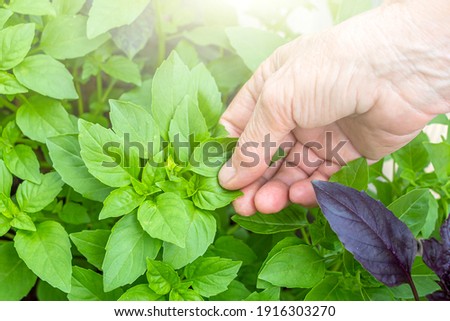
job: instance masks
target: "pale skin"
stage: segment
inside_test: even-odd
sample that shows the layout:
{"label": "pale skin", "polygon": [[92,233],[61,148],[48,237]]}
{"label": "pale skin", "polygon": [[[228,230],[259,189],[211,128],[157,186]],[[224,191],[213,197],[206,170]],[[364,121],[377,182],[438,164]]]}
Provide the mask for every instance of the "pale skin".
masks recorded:
{"label": "pale skin", "polygon": [[[311,180],[328,180],[343,164],[317,148],[304,148],[305,144],[313,142],[325,145],[325,132],[332,132],[334,146],[340,141],[347,141],[339,153],[345,163],[362,156],[373,162],[397,150],[409,142],[438,114],[450,112],[450,0],[410,0],[396,1],[390,0],[380,7],[318,34],[299,38],[280,48],[260,66],[253,76],[238,93],[222,117],[221,122],[232,136],[239,137],[239,146],[247,142],[258,142],[259,146],[250,150],[262,157],[256,166],[242,167],[243,162],[253,161],[240,148],[236,149],[228,165],[223,167],[218,177],[223,187],[232,190],[240,189],[245,194],[233,203],[236,212],[242,215],[251,215],[258,211],[264,213],[275,213],[292,203],[313,207],[316,202]],[[288,142],[294,147],[286,151],[287,157],[268,168],[261,144],[268,133],[277,145]],[[295,154],[299,154],[318,165],[305,164],[302,158],[293,165]]]}

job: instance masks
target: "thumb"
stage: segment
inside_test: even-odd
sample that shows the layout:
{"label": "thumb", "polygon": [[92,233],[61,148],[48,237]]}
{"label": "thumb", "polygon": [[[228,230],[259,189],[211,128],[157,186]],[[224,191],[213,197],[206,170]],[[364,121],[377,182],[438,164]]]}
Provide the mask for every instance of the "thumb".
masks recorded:
{"label": "thumb", "polygon": [[268,167],[274,154],[288,135],[296,126],[295,122],[292,118],[292,104],[286,101],[280,93],[288,93],[284,88],[279,88],[282,81],[278,82],[269,79],[264,86],[257,101],[254,111],[249,120],[241,136],[239,137],[238,144],[231,158],[222,168],[219,174],[219,181],[224,188],[234,190],[247,186],[262,176]]}

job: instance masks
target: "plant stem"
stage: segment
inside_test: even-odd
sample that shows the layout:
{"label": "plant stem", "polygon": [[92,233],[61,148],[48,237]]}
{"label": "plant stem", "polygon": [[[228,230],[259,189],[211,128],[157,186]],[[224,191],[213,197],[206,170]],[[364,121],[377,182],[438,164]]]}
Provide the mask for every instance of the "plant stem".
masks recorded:
{"label": "plant stem", "polygon": [[73,71],[73,72],[75,83],[76,90],[78,94],[78,102],[77,106],[78,116],[81,116],[84,112],[84,108],[83,97],[81,88],[78,77],[79,77],[78,70],[79,69],[75,67]]}
{"label": "plant stem", "polygon": [[102,101],[101,100],[103,96],[103,85],[101,72],[99,72],[96,77],[97,93],[97,97],[98,101]]}
{"label": "plant stem", "polygon": [[415,301],[420,301],[420,298],[418,294],[417,289],[415,285],[413,280],[412,279],[411,275],[408,275],[408,284],[410,285],[412,292],[414,296]]}
{"label": "plant stem", "polygon": [[4,237],[9,239],[12,240],[14,239],[14,234],[10,233],[6,233],[4,236]]}
{"label": "plant stem", "polygon": [[311,245],[311,242],[307,233],[304,227],[301,227],[300,230],[302,237],[307,244],[310,245]]}
{"label": "plant stem", "polygon": [[102,97],[101,102],[103,102],[104,103],[108,97],[110,93],[114,87],[117,81],[114,78],[109,84]]}
{"label": "plant stem", "polygon": [[10,102],[6,99],[2,97],[0,97],[0,101],[3,106],[9,109],[13,112],[16,112],[18,109],[18,107]]}

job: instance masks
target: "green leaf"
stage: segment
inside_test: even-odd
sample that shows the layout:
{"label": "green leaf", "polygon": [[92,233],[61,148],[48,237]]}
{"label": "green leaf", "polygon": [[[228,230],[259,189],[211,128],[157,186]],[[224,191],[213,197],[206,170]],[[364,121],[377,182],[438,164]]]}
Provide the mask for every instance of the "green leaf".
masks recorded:
{"label": "green leaf", "polygon": [[232,236],[220,236],[208,250],[208,256],[218,256],[224,258],[232,259],[234,261],[241,261],[243,265],[248,265],[256,261],[257,257],[254,251],[243,241]]}
{"label": "green leaf", "polygon": [[316,253],[316,252],[312,247],[304,245],[297,245],[284,248],[270,259],[266,263],[259,274],[258,278],[268,282],[276,286],[294,288],[309,288],[314,286],[321,281],[324,275],[325,269],[324,259]]}
{"label": "green leaf", "polygon": [[87,26],[87,36],[91,39],[112,29],[118,27],[131,24],[144,10],[151,0],[135,0],[132,5],[126,0],[94,0],[91,8],[89,12],[89,18]]}
{"label": "green leaf", "polygon": [[0,71],[0,94],[7,95],[13,95],[21,93],[25,93],[28,92],[28,89],[22,86],[12,74],[2,71]]}
{"label": "green leaf", "polygon": [[13,182],[13,178],[11,174],[5,164],[3,160],[0,159],[0,195],[2,194],[5,196],[9,197],[10,195]]}
{"label": "green leaf", "polygon": [[26,104],[22,105],[17,112],[16,121],[18,126],[25,135],[34,140],[45,143],[47,138],[65,134],[76,134],[78,130],[70,118],[69,115],[60,102],[55,100],[40,96],[32,96]]}
{"label": "green leaf", "polygon": [[105,248],[107,243],[110,236],[110,230],[85,230],[83,231],[70,234],[70,238],[77,248],[80,253],[85,257],[86,257],[87,261],[98,269],[101,270],[106,251]]}
{"label": "green leaf", "polygon": [[438,144],[424,143],[425,148],[426,148],[431,159],[431,163],[432,163],[436,174],[441,182],[446,183],[448,182],[448,178],[450,175],[450,144],[446,142],[443,142]]}
{"label": "green leaf", "polygon": [[146,197],[136,193],[132,186],[126,186],[115,190],[111,192],[104,202],[104,205],[99,215],[99,219],[104,219],[112,217],[119,217],[129,213],[135,209],[142,204]]}
{"label": "green leaf", "polygon": [[19,205],[22,211],[33,213],[40,211],[52,202],[60,192],[64,183],[62,181],[58,173],[52,172],[42,175],[42,180],[40,184],[36,184],[29,181],[25,181],[19,185],[16,196]]}
{"label": "green leaf", "polygon": [[191,44],[187,41],[182,39],[178,43],[174,49],[178,54],[181,59],[186,65],[190,69],[191,69],[197,66],[200,62],[199,54],[198,53],[196,48]]}
{"label": "green leaf", "polygon": [[163,138],[167,140],[169,137],[168,135],[170,124],[176,109],[187,95],[191,95],[192,97],[196,97],[196,95],[191,73],[188,68],[179,57],[177,53],[173,52],[166,61],[164,61],[155,73],[152,85],[152,109],[153,117],[159,126]]}
{"label": "green leaf", "polygon": [[171,264],[175,269],[179,269],[192,262],[200,256],[204,254],[209,246],[214,240],[216,229],[216,222],[212,213],[207,212],[194,208],[193,208],[187,212],[190,217],[189,223],[189,227],[187,232],[186,243],[184,248],[178,246],[171,243],[164,243],[163,261]]}
{"label": "green leaf", "polygon": [[149,288],[148,284],[139,284],[127,290],[118,300],[119,301],[158,301],[162,296],[158,294],[157,294],[152,290]]}
{"label": "green leaf", "polygon": [[39,162],[36,156],[31,147],[27,145],[20,144],[8,151],[3,154],[5,164],[11,173],[20,178],[35,183],[41,183],[41,176],[39,168]]}
{"label": "green leaf", "polygon": [[116,301],[123,293],[122,289],[117,289],[111,292],[106,293],[103,289],[102,276],[95,272],[91,270],[85,269],[74,265],[73,270],[72,279],[71,283],[72,285],[70,293],[68,295],[68,299],[72,301]]}
{"label": "green leaf", "polygon": [[236,145],[236,138],[217,138],[215,139],[210,139],[203,142],[196,148],[194,150],[187,168],[193,172],[206,177],[217,177],[219,171],[223,165],[228,159],[234,146]]}
{"label": "green leaf", "polygon": [[361,293],[353,291],[344,288],[343,283],[341,278],[336,276],[328,276],[315,286],[311,290],[305,297],[305,301],[358,301],[362,300]]}
{"label": "green leaf", "polygon": [[254,215],[246,217],[238,215],[234,215],[231,219],[244,228],[255,233],[262,234],[273,234],[283,232],[293,231],[308,224],[306,217],[306,211],[303,207],[292,205],[276,214],[265,214],[257,213]]}
{"label": "green leaf", "polygon": [[142,148],[141,158],[146,159],[152,158],[160,149],[160,136],[158,126],[149,112],[143,108],[132,103],[114,100],[110,100],[111,111],[110,112],[110,117],[113,129],[119,136],[129,135],[129,140],[133,143],[133,147],[136,146],[140,149]]}
{"label": "green leaf", "polygon": [[240,86],[244,83],[251,77],[252,73],[248,67],[246,66],[241,58],[235,55],[232,55],[219,58],[210,62],[207,66],[216,81],[220,91],[224,94],[231,94],[236,88]]}
{"label": "green leaf", "polygon": [[79,15],[68,15],[66,16],[59,16],[47,23],[41,35],[41,47],[44,52],[56,59],[71,59],[85,56],[99,47],[111,37],[107,33],[91,39],[87,39],[86,32],[87,17]]}
{"label": "green leaf", "polygon": [[43,95],[58,99],[77,99],[78,95],[75,89],[72,76],[70,73],[62,63],[47,55],[41,54],[27,57],[18,65],[14,69],[14,73],[19,82],[26,87]]}
{"label": "green leaf", "polygon": [[111,235],[106,246],[106,254],[103,262],[104,280],[103,279],[105,291],[108,291],[133,282],[146,271],[146,258],[154,259],[160,250],[161,245],[160,241],[152,238],[144,231],[137,220],[136,214],[130,214],[125,216],[115,224],[112,230]]}
{"label": "green leaf", "polygon": [[52,2],[58,16],[59,15],[74,15],[78,13],[82,8],[86,1],[87,0],[53,0]]}
{"label": "green leaf", "polygon": [[430,200],[434,198],[428,189],[415,189],[401,196],[388,206],[388,209],[394,213],[401,221],[405,223],[414,235],[417,236],[425,224],[429,211],[436,211],[430,215],[437,216],[437,209],[429,208]]}
{"label": "green leaf", "polygon": [[[2,236],[6,234],[10,229],[11,225],[10,224],[10,219],[5,217],[4,215],[0,214],[0,236]],[[0,211],[1,213],[4,209],[2,204],[1,196],[0,198]]]}
{"label": "green leaf", "polygon": [[29,15],[35,15],[39,16],[48,15],[55,15],[55,11],[52,5],[49,0],[11,0],[8,9],[9,9],[17,13]]}
{"label": "green leaf", "polygon": [[211,301],[238,301],[243,300],[248,297],[251,293],[245,286],[245,285],[238,281],[234,280],[228,285],[228,286],[227,290],[215,296],[211,297],[210,298]]}
{"label": "green leaf", "polygon": [[223,111],[223,106],[220,93],[215,81],[213,77],[207,68],[202,63],[193,68],[192,73],[193,80],[196,84],[198,93],[198,106],[206,121],[208,128],[212,128],[217,125],[218,122]]}
{"label": "green leaf", "polygon": [[28,294],[35,284],[37,278],[33,273],[18,256],[16,251],[12,242],[7,242],[3,243],[0,243],[0,301],[16,301],[20,300]]}
{"label": "green leaf", "polygon": [[185,248],[186,244],[186,240],[190,226],[190,217],[187,206],[181,198],[177,194],[171,193],[165,193],[156,197],[156,202],[148,200],[141,205],[138,211],[138,219],[145,231],[152,237],[171,243],[180,247]]}
{"label": "green leaf", "polygon": [[177,287],[180,283],[180,279],[178,275],[174,269],[168,264],[163,262],[157,261],[151,259],[147,259],[147,272],[146,274],[150,289],[154,291],[156,294],[163,295],[169,293],[171,289]]}
{"label": "green leaf", "polygon": [[256,292],[256,291],[252,293],[246,298],[245,297],[245,301],[279,301],[280,299],[280,288],[278,287],[270,287],[261,292]]}
{"label": "green leaf", "polygon": [[39,280],[37,285],[36,294],[39,301],[67,301],[67,294],[63,292],[58,289],[53,287],[46,282]]}
{"label": "green leaf", "polygon": [[226,29],[226,33],[232,46],[243,60],[246,65],[250,70],[255,71],[261,63],[273,53],[275,49],[286,43],[286,40],[274,33],[253,28],[245,27],[233,27]]}
{"label": "green leaf", "polygon": [[[170,140],[174,143],[174,147],[181,161],[188,162],[194,145],[195,143],[199,143],[208,138],[209,134],[205,120],[199,109],[197,101],[192,98],[193,97],[186,96],[182,101],[175,111],[173,118],[170,124],[169,133]],[[187,148],[184,146],[188,143]],[[178,142],[180,145],[176,146]]]}
{"label": "green leaf", "polygon": [[81,156],[91,174],[104,184],[113,187],[123,187],[131,184],[130,178],[130,174],[127,170],[124,160],[123,145],[119,137],[110,130],[103,127],[97,124],[90,123],[80,119],[79,122],[79,141],[81,149]]}
{"label": "green leaf", "polygon": [[149,23],[153,17],[152,7],[148,6],[144,11],[133,23],[129,25],[125,25],[119,28],[114,29],[111,31],[112,39],[117,47],[125,53],[129,59],[133,59],[135,55],[143,49],[152,35],[153,31],[153,24]]}
{"label": "green leaf", "polygon": [[23,61],[31,48],[31,46],[35,33],[35,25],[31,22],[26,24],[21,24],[13,26],[0,30],[0,70],[8,70],[13,68]]}
{"label": "green leaf", "polygon": [[401,176],[414,181],[417,173],[421,171],[431,162],[424,144],[429,141],[427,135],[423,133],[421,133],[412,141],[401,149],[391,155],[395,161],[400,167],[403,172]]}
{"label": "green leaf", "polygon": [[148,110],[150,110],[151,101],[151,97],[152,79],[145,79],[140,87],[136,87],[131,90],[126,92],[119,97],[120,101],[124,101],[136,104]]}
{"label": "green leaf", "polygon": [[86,208],[81,205],[77,203],[72,202],[68,202],[63,206],[62,211],[58,213],[59,218],[64,222],[70,224],[78,225],[83,224],[87,224],[91,222],[91,220]]}
{"label": "green leaf", "polygon": [[13,14],[14,13],[10,10],[2,8],[0,8],[0,29],[2,29],[3,28],[5,24]]}
{"label": "green leaf", "polygon": [[26,214],[22,212],[20,212],[10,221],[10,225],[15,228],[18,229],[30,231],[36,231],[36,228],[31,218]]}
{"label": "green leaf", "polygon": [[76,191],[85,197],[89,199],[102,202],[113,189],[97,180],[94,176],[90,174],[80,154],[81,150],[77,137],[73,135],[61,135],[63,136],[54,137],[47,139],[47,146],[49,150],[50,157],[53,163],[53,166],[61,176],[63,181],[70,186]]}
{"label": "green leaf", "polygon": [[197,191],[193,196],[192,200],[197,207],[207,210],[213,210],[224,207],[229,204],[239,196],[244,195],[239,191],[228,191],[222,188],[219,183],[217,178],[213,177],[205,177],[199,176],[195,187]]}
{"label": "green leaf", "polygon": [[184,272],[188,280],[192,282],[193,289],[201,295],[205,297],[216,295],[226,290],[231,281],[235,279],[242,263],[240,262],[235,262],[231,260],[217,257],[201,257],[186,267]]}
{"label": "green leaf", "polygon": [[172,301],[203,301],[203,298],[195,291],[190,289],[178,288],[174,288],[176,289],[172,289],[169,295],[169,300]]}
{"label": "green leaf", "polygon": [[125,57],[121,56],[112,56],[106,63],[101,66],[102,70],[107,74],[112,77],[118,80],[128,83],[134,84],[137,86],[141,86],[142,83],[139,68],[137,64]]}
{"label": "green leaf", "polygon": [[422,228],[421,232],[421,236],[424,238],[428,238],[432,235],[435,230],[439,214],[439,205],[437,201],[433,196],[431,193],[430,194],[427,213],[424,226]]}
{"label": "green leaf", "polygon": [[216,46],[220,48],[231,49],[231,46],[227,36],[222,26],[200,26],[187,31],[184,31],[183,36],[190,41],[195,44],[199,46],[212,46],[210,45]]}
{"label": "green leaf", "polygon": [[368,186],[369,178],[369,168],[366,159],[360,158],[350,162],[343,167],[336,173],[332,175],[329,181],[332,182],[338,182],[342,184],[353,188],[359,190],[366,190]]}
{"label": "green leaf", "polygon": [[70,250],[71,245],[67,234],[63,227],[58,223],[53,221],[46,221],[36,226],[37,231],[33,232],[18,230],[14,240],[15,247],[19,256],[34,273],[41,279],[66,293],[70,292],[71,286],[71,279],[72,269],[71,262],[72,256]]}

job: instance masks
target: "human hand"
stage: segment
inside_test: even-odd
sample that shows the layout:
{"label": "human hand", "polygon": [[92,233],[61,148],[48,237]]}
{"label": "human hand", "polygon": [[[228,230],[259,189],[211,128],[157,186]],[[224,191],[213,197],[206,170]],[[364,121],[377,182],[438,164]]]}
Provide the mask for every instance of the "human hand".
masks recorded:
{"label": "human hand", "polygon": [[[448,17],[450,10],[448,2],[441,0],[429,1],[412,0],[391,4],[381,7],[314,36],[302,37],[280,48],[264,62],[236,96],[221,119],[232,136],[239,137],[239,145],[229,162],[222,168],[218,179],[226,189],[242,189],[244,195],[234,202],[235,211],[243,215],[252,215],[257,211],[274,214],[292,202],[307,206],[314,206],[316,202],[311,180],[326,180],[346,162],[364,156],[370,161],[375,161],[407,144],[435,115],[450,111],[450,38]],[[269,167],[272,156],[281,145],[288,156]],[[263,141],[270,134],[271,148]]]}

